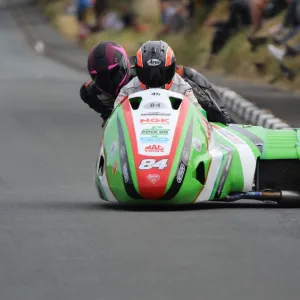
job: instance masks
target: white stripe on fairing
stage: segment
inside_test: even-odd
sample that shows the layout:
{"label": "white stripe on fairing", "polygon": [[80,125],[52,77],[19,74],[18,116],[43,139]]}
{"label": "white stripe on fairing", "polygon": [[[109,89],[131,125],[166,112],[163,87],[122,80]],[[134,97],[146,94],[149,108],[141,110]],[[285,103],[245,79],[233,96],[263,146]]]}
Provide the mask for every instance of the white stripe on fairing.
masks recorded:
{"label": "white stripe on fairing", "polygon": [[[108,201],[111,202],[116,202],[118,203],[117,199],[115,197],[111,191],[107,180],[106,168],[104,166],[104,171],[103,176],[99,177],[99,175],[96,176],[98,176],[100,181],[102,185],[102,188],[105,194]],[[103,146],[101,150],[101,155],[99,156],[100,158],[102,154],[104,157],[103,152]]]}
{"label": "white stripe on fairing", "polygon": [[211,195],[215,185],[216,180],[220,170],[220,168],[222,164],[223,154],[219,149],[215,148],[208,153],[210,154],[212,159],[207,178],[206,183],[203,189],[197,198],[195,202],[195,203],[199,202],[208,201]]}
{"label": "white stripe on fairing", "polygon": [[240,143],[236,143],[231,140],[226,136],[220,132],[222,128],[218,126],[215,126],[219,128],[215,131],[224,138],[237,149],[240,159],[242,166],[243,175],[244,179],[244,187],[243,192],[247,192],[252,190],[253,183],[256,166],[256,159],[249,145],[236,135],[230,131],[230,134],[240,141]]}

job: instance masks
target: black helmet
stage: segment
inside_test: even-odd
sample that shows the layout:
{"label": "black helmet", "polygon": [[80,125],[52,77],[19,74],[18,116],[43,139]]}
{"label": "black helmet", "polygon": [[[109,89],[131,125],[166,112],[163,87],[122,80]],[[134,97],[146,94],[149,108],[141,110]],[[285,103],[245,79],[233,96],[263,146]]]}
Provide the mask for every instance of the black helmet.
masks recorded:
{"label": "black helmet", "polygon": [[149,88],[157,88],[161,87],[165,88],[165,85],[171,83],[172,80],[175,74],[176,64],[176,59],[173,51],[166,42],[162,41],[148,41],[141,46],[137,53],[137,57],[136,72],[137,76],[141,83],[145,84]]}
{"label": "black helmet", "polygon": [[88,60],[88,70],[92,79],[95,83],[96,87],[103,92],[111,96],[116,96],[119,92],[122,87],[127,84],[130,78],[130,66],[128,57],[124,48],[120,45],[113,42],[108,41],[104,41],[99,44],[93,48],[89,55]]}

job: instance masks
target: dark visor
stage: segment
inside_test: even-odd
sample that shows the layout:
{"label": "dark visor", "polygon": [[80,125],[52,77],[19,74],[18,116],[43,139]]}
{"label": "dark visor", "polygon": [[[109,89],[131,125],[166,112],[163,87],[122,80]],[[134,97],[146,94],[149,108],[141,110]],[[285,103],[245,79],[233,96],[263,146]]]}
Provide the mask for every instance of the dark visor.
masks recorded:
{"label": "dark visor", "polygon": [[110,70],[104,70],[98,73],[96,77],[95,82],[96,86],[105,93],[106,93],[112,96],[116,95],[116,91],[117,93],[121,87],[120,88],[120,83],[121,83],[128,72],[127,65],[123,56],[122,59],[117,66]]}

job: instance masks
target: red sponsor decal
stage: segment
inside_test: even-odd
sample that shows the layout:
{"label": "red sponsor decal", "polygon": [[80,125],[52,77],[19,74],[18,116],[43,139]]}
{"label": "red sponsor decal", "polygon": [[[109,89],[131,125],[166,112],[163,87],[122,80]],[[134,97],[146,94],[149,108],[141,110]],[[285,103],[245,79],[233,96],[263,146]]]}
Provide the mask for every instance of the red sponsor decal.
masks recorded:
{"label": "red sponsor decal", "polygon": [[145,152],[164,152],[164,148],[162,146],[158,145],[148,145],[150,146],[145,147]]}
{"label": "red sponsor decal", "polygon": [[116,175],[117,169],[117,161],[115,161],[113,165],[112,171],[112,175]]}
{"label": "red sponsor decal", "polygon": [[148,181],[149,181],[153,184],[154,184],[160,180],[160,176],[157,174],[149,174],[147,177]]}
{"label": "red sponsor decal", "polygon": [[147,118],[143,119],[140,119],[140,124],[169,124],[169,119],[167,118]]}

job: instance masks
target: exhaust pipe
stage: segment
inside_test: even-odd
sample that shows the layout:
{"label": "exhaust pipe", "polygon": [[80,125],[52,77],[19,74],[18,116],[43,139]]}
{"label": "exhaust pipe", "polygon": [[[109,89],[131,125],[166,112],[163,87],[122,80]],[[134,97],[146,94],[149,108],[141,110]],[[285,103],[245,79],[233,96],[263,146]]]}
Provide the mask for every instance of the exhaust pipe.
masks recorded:
{"label": "exhaust pipe", "polygon": [[281,191],[281,199],[278,201],[276,202],[279,204],[285,205],[300,204],[300,192],[296,191]]}
{"label": "exhaust pipe", "polygon": [[228,196],[223,199],[226,202],[232,202],[237,201],[242,199],[246,199],[264,201],[273,201],[279,204],[286,205],[296,204],[300,204],[300,192],[296,191],[270,191],[258,192],[257,191],[253,192],[241,193],[237,194]]}

